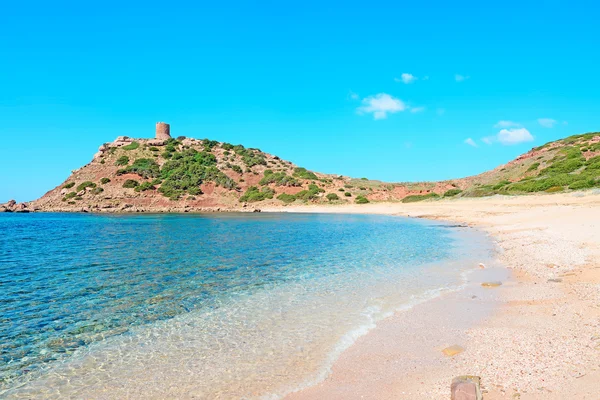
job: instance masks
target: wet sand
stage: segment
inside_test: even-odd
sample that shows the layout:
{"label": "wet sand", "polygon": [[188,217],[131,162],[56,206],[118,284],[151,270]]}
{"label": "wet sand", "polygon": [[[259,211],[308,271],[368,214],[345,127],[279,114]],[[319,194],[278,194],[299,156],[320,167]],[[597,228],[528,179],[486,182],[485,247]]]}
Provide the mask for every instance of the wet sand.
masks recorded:
{"label": "wet sand", "polygon": [[[600,194],[586,193],[449,200],[408,204],[396,203],[338,206],[286,207],[285,211],[306,212],[377,213],[445,220],[476,227],[490,234],[501,251],[497,258],[505,267],[502,287],[482,289],[481,282],[491,277],[485,272],[471,274],[467,289],[420,305],[386,319],[342,354],[333,367],[329,376],[320,384],[289,395],[288,399],[448,399],[450,383],[454,376],[467,374],[481,376],[485,399],[600,399],[600,236]],[[441,350],[450,345],[460,345],[465,351],[452,357],[444,356]]]}

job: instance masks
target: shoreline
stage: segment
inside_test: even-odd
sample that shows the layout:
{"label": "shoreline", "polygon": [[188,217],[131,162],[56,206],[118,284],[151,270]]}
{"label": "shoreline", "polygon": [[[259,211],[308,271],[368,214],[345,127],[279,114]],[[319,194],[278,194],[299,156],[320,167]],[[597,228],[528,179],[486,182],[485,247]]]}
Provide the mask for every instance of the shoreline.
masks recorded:
{"label": "shoreline", "polygon": [[[510,398],[529,399],[599,398],[600,390],[595,387],[600,379],[600,265],[595,260],[600,254],[600,197],[589,192],[582,196],[570,194],[508,198],[463,199],[411,204],[375,204],[341,207],[329,206],[289,207],[288,212],[328,212],[389,214],[448,221],[476,227],[487,233],[503,251],[497,258],[514,275],[514,283],[489,290],[496,291],[500,299],[499,310],[475,326],[463,329],[465,351],[453,357],[443,357],[439,348],[431,349],[432,343],[445,341],[442,334],[434,334],[424,347],[407,352],[399,343],[406,339],[401,328],[403,322],[417,322],[417,313],[435,312],[435,306],[417,307],[404,313],[398,313],[383,321],[344,352],[334,364],[331,374],[320,384],[289,395],[286,399],[349,398],[400,399],[409,394],[411,399],[449,399],[450,383],[454,376],[467,374],[481,376],[485,400]],[[407,372],[401,361],[410,358],[428,362],[410,364]],[[463,303],[457,298],[453,308],[445,311],[453,314]]]}

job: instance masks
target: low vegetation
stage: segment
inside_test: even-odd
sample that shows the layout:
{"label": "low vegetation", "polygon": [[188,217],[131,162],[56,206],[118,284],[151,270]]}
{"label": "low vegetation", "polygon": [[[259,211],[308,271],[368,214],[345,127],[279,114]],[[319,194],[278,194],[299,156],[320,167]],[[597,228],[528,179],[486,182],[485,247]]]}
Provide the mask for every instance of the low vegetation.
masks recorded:
{"label": "low vegetation", "polygon": [[453,197],[458,195],[462,193],[462,190],[460,189],[454,188],[456,189],[450,189],[446,191],[443,195],[443,197]]}
{"label": "low vegetation", "polygon": [[88,188],[95,188],[97,185],[94,183],[90,181],[85,181],[77,186],[77,192],[79,192]]}
{"label": "low vegetation", "polygon": [[286,174],[285,172],[274,172],[268,168],[264,173],[263,177],[259,183],[262,186],[270,184],[274,184],[277,186],[300,186],[300,182],[295,178]]}
{"label": "low vegetation", "polygon": [[122,187],[125,188],[134,188],[138,186],[139,185],[138,181],[131,179],[129,179],[124,182]]}
{"label": "low vegetation", "polygon": [[366,197],[359,195],[355,198],[355,203],[358,204],[364,204],[369,203],[369,201]]}
{"label": "low vegetation", "polygon": [[309,171],[306,168],[298,167],[294,169],[294,171],[293,176],[301,179],[314,180],[318,180],[318,177],[313,172]]}
{"label": "low vegetation", "polygon": [[140,144],[138,142],[134,141],[129,144],[122,147],[123,150],[129,151],[138,149],[140,146]]}
{"label": "low vegetation", "polygon": [[272,199],[275,193],[271,188],[266,187],[261,190],[254,186],[250,186],[247,190],[239,199],[240,202],[255,202],[262,201],[268,199]]}
{"label": "low vegetation", "polygon": [[402,200],[403,203],[408,203],[421,201],[431,199],[436,199],[440,197],[438,194],[434,193],[427,193],[429,194],[417,195],[411,195],[404,198]]}
{"label": "low vegetation", "polygon": [[334,193],[330,193],[325,197],[330,201],[335,201],[340,199],[338,195]]}

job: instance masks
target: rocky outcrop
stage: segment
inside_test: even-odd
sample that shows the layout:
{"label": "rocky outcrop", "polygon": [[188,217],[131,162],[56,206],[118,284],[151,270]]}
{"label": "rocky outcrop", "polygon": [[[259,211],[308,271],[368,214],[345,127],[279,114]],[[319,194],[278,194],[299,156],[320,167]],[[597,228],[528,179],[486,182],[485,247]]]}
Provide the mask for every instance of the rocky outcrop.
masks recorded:
{"label": "rocky outcrop", "polygon": [[6,203],[2,204],[0,204],[0,212],[7,212],[26,213],[30,212],[34,210],[29,207],[28,203],[18,203],[14,200],[11,200]]}

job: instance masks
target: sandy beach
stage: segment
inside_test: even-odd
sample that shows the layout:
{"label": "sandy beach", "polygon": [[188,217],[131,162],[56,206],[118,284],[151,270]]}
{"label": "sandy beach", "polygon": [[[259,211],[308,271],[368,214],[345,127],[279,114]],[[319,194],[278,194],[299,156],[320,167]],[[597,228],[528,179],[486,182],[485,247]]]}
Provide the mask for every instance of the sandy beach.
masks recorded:
{"label": "sandy beach", "polygon": [[[480,229],[489,234],[499,247],[498,260],[504,267],[494,277],[486,276],[484,271],[472,274],[466,289],[417,306],[386,319],[342,354],[335,364],[326,380],[316,386],[288,395],[289,399],[449,399],[451,378],[460,375],[476,375],[481,377],[484,399],[600,399],[600,262],[600,196],[595,191],[553,195],[464,199],[407,204],[395,203],[340,206],[287,207],[285,211],[304,212],[376,213],[453,221]],[[452,357],[443,355],[442,350],[451,345],[459,345],[464,351]],[[502,280],[503,286],[483,289],[481,282],[491,278]]]}

